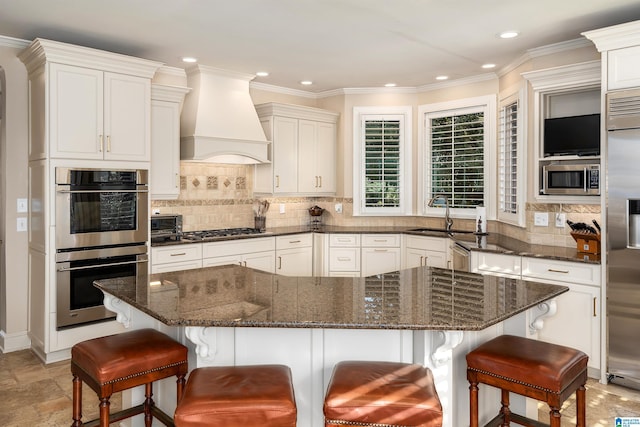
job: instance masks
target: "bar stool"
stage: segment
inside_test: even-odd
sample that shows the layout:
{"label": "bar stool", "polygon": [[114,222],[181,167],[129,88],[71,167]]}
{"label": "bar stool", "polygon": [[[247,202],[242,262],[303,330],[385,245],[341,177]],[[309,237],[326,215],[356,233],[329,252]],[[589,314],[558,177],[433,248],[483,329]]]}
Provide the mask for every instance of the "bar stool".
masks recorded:
{"label": "bar stool", "polygon": [[369,361],[343,361],[335,365],[324,402],[325,427],[333,427],[346,425],[391,427],[396,426],[441,427],[443,414],[442,407],[435,388],[431,371],[421,365],[391,362]]}
{"label": "bar stool", "polygon": [[[153,329],[143,329],[85,341],[73,346],[71,352],[71,371],[73,375],[73,427],[92,426],[108,427],[111,423],[143,413],[145,414],[145,426],[150,427],[153,416],[167,426],[174,425],[171,417],[155,406],[152,397],[152,382],[175,375],[177,379],[177,392],[178,400],[182,393],[188,368],[187,357],[187,348],[165,335]],[[113,393],[141,385],[145,385],[145,401],[141,404],[109,415],[110,398]],[[82,424],[82,386],[83,382],[96,392],[100,401],[98,419]]]}
{"label": "bar stool", "polygon": [[467,377],[470,384],[470,427],[478,427],[478,383],[484,383],[501,389],[502,407],[499,414],[485,426],[507,425],[511,422],[526,426],[540,426],[547,425],[511,412],[509,408],[509,392],[546,402],[550,408],[550,427],[561,427],[561,415],[559,411],[563,402],[575,392],[577,404],[577,427],[585,427],[586,417],[586,405],[585,384],[587,380],[587,366],[588,356],[580,351],[567,347],[515,336],[503,335],[486,342],[467,355]]}
{"label": "bar stool", "polygon": [[297,412],[290,368],[282,365],[255,365],[249,366],[208,367],[194,369],[190,374],[182,397],[175,411],[174,420],[176,427],[202,427],[213,426],[236,427],[296,427]]}

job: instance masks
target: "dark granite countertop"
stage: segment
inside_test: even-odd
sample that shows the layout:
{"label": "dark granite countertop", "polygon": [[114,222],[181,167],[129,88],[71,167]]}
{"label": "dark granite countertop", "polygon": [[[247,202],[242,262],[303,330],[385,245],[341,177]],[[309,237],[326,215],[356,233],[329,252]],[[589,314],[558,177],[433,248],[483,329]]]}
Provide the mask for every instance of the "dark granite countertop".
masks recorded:
{"label": "dark granite countertop", "polygon": [[481,330],[567,291],[568,287],[429,267],[421,267],[363,278],[327,277],[289,277],[276,275],[235,265],[222,266],[150,275],[148,283],[135,283],[135,278],[121,278],[100,280],[95,283],[97,287],[170,326],[269,327],[298,328],[451,330]]}
{"label": "dark granite countertop", "polygon": [[[600,254],[590,254],[578,253],[575,247],[566,247],[530,244],[501,234],[491,233],[484,235],[477,235],[469,231],[454,233],[452,238],[462,244],[470,250],[485,251],[497,253],[570,261],[600,264]],[[318,233],[340,233],[373,234],[399,233],[423,236],[442,237],[450,237],[447,233],[436,231],[412,231],[417,227],[402,227],[398,226],[378,227],[348,226],[324,226],[310,227],[306,226],[273,228],[267,229],[265,233],[239,236],[229,236],[206,240],[205,242],[233,240],[296,234],[311,232]],[[203,242],[197,241],[182,240],[157,243],[152,243],[152,246],[162,246]]]}

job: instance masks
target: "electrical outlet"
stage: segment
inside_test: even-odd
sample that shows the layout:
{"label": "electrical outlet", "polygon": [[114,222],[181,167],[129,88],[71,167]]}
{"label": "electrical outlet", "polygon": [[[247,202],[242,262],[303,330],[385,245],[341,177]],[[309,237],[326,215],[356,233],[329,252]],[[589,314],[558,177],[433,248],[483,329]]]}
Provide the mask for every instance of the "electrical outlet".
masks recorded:
{"label": "electrical outlet", "polygon": [[160,209],[156,208],[152,209],[152,214],[155,215],[159,215],[160,213]]}
{"label": "electrical outlet", "polygon": [[285,212],[285,205],[286,204],[283,203],[279,204],[279,212],[280,214],[284,214]]}
{"label": "electrical outlet", "polygon": [[548,226],[548,213],[544,212],[535,212],[534,215],[534,225],[537,226]]}
{"label": "electrical outlet", "polygon": [[566,220],[566,214],[562,213],[556,213],[555,216],[555,226],[558,228],[564,228]]}
{"label": "electrical outlet", "polygon": [[343,206],[342,203],[336,203],[334,207],[336,213],[342,213]]}

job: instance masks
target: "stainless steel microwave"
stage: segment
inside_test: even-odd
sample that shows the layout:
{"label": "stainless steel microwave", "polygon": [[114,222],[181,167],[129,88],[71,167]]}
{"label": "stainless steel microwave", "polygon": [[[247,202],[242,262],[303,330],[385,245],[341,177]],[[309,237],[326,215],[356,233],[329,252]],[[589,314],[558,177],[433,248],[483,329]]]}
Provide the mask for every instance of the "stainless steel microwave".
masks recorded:
{"label": "stainless steel microwave", "polygon": [[600,164],[582,164],[556,164],[543,166],[543,187],[542,192],[546,195],[600,195]]}

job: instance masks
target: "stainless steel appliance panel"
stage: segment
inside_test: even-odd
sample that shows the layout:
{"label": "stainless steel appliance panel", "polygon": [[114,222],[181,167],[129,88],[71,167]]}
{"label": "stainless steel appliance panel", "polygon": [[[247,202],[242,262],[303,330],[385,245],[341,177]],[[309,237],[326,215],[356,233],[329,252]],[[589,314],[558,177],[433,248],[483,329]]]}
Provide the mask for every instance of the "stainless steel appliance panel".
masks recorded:
{"label": "stainless steel appliance panel", "polygon": [[[622,120],[620,115],[613,118],[610,114],[608,118],[607,159],[608,159],[606,193],[607,215],[607,296],[608,318],[608,373],[611,380],[617,383],[640,389],[640,301],[640,248],[636,244],[638,206],[640,205],[640,115],[630,121],[628,116]],[[617,130],[622,122],[625,127],[632,126],[636,127]],[[617,101],[618,109],[624,104]]]}

